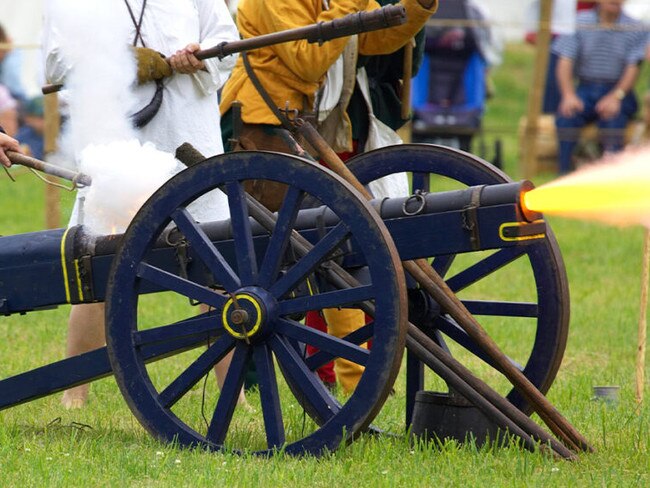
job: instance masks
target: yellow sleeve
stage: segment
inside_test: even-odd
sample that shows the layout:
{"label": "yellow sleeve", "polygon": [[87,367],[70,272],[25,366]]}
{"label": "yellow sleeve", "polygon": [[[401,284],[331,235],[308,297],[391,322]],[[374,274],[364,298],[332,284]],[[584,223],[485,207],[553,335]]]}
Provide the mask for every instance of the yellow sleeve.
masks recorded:
{"label": "yellow sleeve", "polygon": [[[369,0],[331,0],[329,10],[321,10],[321,0],[308,1],[284,0],[264,1],[266,13],[262,14],[259,20],[262,26],[261,30],[265,32],[273,32],[300,27],[319,22],[326,22],[353,13],[367,9]],[[322,78],[330,66],[342,52],[348,38],[339,38],[319,45],[315,43],[309,43],[305,40],[279,44],[271,48],[289,70],[302,80],[316,82]]]}

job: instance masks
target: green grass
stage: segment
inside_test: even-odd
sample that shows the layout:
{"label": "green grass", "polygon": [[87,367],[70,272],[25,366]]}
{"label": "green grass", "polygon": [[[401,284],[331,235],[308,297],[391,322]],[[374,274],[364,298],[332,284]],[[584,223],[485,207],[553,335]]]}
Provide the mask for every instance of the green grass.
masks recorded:
{"label": "green grass", "polygon": [[[425,444],[411,445],[404,437],[365,437],[321,459],[278,456],[268,459],[182,449],[161,443],[149,436],[130,413],[112,377],[94,383],[87,409],[64,411],[58,394],[0,412],[0,486],[342,486],[365,483],[373,486],[647,486],[650,482],[650,410],[647,402],[639,409],[634,402],[634,375],[643,231],[637,228],[621,229],[584,222],[554,218],[550,219],[566,264],[571,291],[572,316],[569,340],[563,364],[548,398],[596,447],[596,453],[582,454],[577,462],[559,461],[512,446],[508,448],[482,448],[450,442],[441,447]],[[6,377],[63,358],[68,306],[54,310],[0,319],[0,377]],[[505,146],[506,170],[515,177],[519,176],[516,129],[519,117],[525,110],[532,51],[522,45],[509,47],[504,65],[494,72],[498,95],[491,101],[486,119],[487,138],[492,126],[501,131]],[[42,230],[44,221],[43,184],[19,168],[15,185],[4,179],[0,193],[0,234],[8,235]],[[404,423],[404,373],[376,422],[399,433]],[[620,402],[613,408],[591,400],[594,385],[620,385]],[[148,297],[150,318],[167,317],[177,307],[162,297]],[[516,297],[523,284],[509,279],[500,285]],[[241,415],[242,426],[259,424],[259,414]],[[71,195],[65,194],[63,208],[69,212]],[[551,175],[540,175],[540,183]]]}

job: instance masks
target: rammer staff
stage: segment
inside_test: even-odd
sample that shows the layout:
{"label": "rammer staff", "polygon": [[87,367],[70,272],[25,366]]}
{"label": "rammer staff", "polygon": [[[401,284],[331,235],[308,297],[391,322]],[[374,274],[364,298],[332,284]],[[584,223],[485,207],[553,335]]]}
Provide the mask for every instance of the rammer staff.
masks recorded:
{"label": "rammer staff", "polygon": [[[221,59],[232,54],[303,39],[310,43],[322,43],[336,38],[345,37],[364,32],[373,31],[400,25],[406,22],[406,9],[400,5],[389,5],[375,10],[358,12],[327,22],[321,22],[302,27],[282,31],[241,40],[221,43],[216,46],[195,52],[194,55],[201,60],[217,57]],[[62,84],[50,84],[42,87],[43,94],[48,94],[56,92],[62,88]]]}

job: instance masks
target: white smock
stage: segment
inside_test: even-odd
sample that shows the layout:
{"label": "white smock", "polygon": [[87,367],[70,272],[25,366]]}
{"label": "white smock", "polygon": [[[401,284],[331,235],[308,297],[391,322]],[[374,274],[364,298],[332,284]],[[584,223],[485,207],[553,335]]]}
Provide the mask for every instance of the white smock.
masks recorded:
{"label": "white smock", "polygon": [[[224,153],[221,137],[218,90],[227,80],[236,60],[236,56],[229,56],[221,60],[216,58],[204,60],[207,71],[202,70],[191,75],[177,73],[165,79],[162,103],[157,115],[143,128],[135,131],[135,135],[141,143],[152,142],[159,150],[174,153],[177,147],[186,142],[190,143],[206,157]],[[192,43],[198,43],[204,49],[241,38],[223,0],[147,0],[142,21],[141,33],[145,46],[168,56]],[[51,83],[64,83],[66,76],[71,70],[71,62],[64,57],[62,38],[64,34],[52,20],[56,16],[46,14],[43,41],[47,80]],[[155,91],[155,82],[132,88],[138,101],[138,110],[150,103]],[[128,0],[136,19],[140,16],[144,0]],[[114,8],[123,9],[126,20],[132,24],[126,4],[118,1]],[[115,41],[132,44],[136,34],[136,27],[132,25],[129,38]]]}

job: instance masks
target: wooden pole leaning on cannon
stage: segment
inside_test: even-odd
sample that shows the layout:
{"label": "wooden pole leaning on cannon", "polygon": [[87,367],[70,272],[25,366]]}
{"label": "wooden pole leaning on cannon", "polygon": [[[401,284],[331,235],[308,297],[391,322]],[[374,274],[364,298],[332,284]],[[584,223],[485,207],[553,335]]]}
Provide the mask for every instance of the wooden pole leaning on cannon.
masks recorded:
{"label": "wooden pole leaning on cannon", "polygon": [[[516,368],[433,268],[424,260],[403,261],[404,268],[421,286],[458,324],[489,356],[495,363],[499,369],[527,400],[553,433],[568,447],[575,450],[593,451],[593,447],[587,441],[557,410],[520,370]],[[297,130],[327,163],[330,168],[349,182],[363,195],[368,199],[372,198],[366,188],[361,184],[319,134],[314,127],[299,119],[296,123]],[[409,337],[413,340],[414,327],[409,330]]]}

